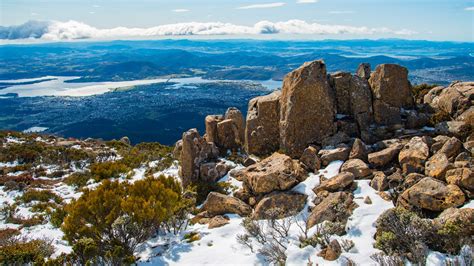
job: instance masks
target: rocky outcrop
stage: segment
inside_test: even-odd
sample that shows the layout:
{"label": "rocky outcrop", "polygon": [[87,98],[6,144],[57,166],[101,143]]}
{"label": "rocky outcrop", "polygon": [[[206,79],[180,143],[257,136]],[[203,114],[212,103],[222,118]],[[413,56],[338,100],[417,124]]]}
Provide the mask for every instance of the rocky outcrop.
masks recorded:
{"label": "rocky outcrop", "polygon": [[221,115],[207,115],[205,119],[205,128],[206,132],[205,137],[208,142],[218,143],[218,141],[217,124],[223,120],[223,116]]}
{"label": "rocky outcrop", "polygon": [[261,199],[255,207],[253,218],[258,219],[268,219],[275,218],[279,219],[297,214],[302,210],[305,205],[307,196],[306,195],[293,192],[275,192],[267,195]]}
{"label": "rocky outcrop", "polygon": [[411,208],[422,209],[433,211],[442,211],[449,208],[462,205],[465,201],[465,196],[459,187],[455,185],[447,185],[441,181],[430,177],[425,177],[410,188],[404,191],[398,200],[398,204],[406,208],[413,209]]}
{"label": "rocky outcrop", "polygon": [[378,66],[372,74],[369,81],[374,100],[373,104],[375,121],[375,123],[389,125],[402,123],[401,122],[400,108],[412,108],[414,104],[408,79],[408,71],[406,68],[393,64],[383,64]]}
{"label": "rocky outcrop", "polygon": [[472,100],[474,97],[474,82],[455,82],[445,88],[437,87],[431,90],[428,94],[424,96],[424,102],[428,104],[435,109],[446,113],[452,117],[456,118],[462,114],[470,108],[472,104]]}
{"label": "rocky outcrop", "polygon": [[324,221],[337,222],[341,222],[344,224],[346,223],[348,218],[351,214],[356,205],[353,201],[353,197],[352,193],[346,192],[334,192],[336,193],[331,193],[326,197],[317,205],[313,208],[309,217],[307,221],[307,227],[310,228]]}
{"label": "rocky outcrop", "polygon": [[184,187],[198,180],[200,176],[200,165],[204,162],[213,159],[217,158],[218,154],[217,147],[211,142],[207,142],[204,138],[200,136],[197,129],[191,129],[184,133],[183,133],[181,145],[180,162],[181,160],[180,174]]}
{"label": "rocky outcrop", "polygon": [[283,191],[291,188],[306,178],[306,172],[298,161],[291,159],[288,155],[277,153],[274,154],[259,162],[244,169],[241,174],[243,178],[244,185],[249,188],[253,194],[266,194],[275,191]]}
{"label": "rocky outcrop", "polygon": [[404,174],[414,173],[415,172],[420,173],[424,173],[424,167],[425,163],[429,156],[429,148],[427,144],[423,140],[421,137],[414,137],[406,144],[404,146],[401,150],[398,156],[400,165]]}
{"label": "rocky outcrop", "polygon": [[361,63],[358,67],[356,71],[356,75],[361,78],[369,80],[371,72],[371,67],[369,63]]}
{"label": "rocky outcrop", "polygon": [[287,75],[284,79],[281,98],[280,117],[280,147],[289,155],[294,158],[299,158],[308,145],[314,143],[319,143],[326,137],[334,133],[335,129],[334,121],[335,115],[335,104],[334,95],[329,85],[327,78],[326,66],[323,61],[314,61],[305,64]]}
{"label": "rocky outcrop", "polygon": [[245,149],[249,154],[262,155],[270,154],[278,150],[279,146],[279,139],[280,103],[281,91],[276,91],[268,95],[257,97],[251,100],[250,99],[247,115],[245,134]]}
{"label": "rocky outcrop", "polygon": [[252,208],[244,202],[234,197],[222,194],[215,192],[210,192],[207,197],[201,209],[203,211],[207,211],[208,214],[212,216],[221,215],[230,213],[233,214],[237,214],[241,216],[249,216],[252,212]]}

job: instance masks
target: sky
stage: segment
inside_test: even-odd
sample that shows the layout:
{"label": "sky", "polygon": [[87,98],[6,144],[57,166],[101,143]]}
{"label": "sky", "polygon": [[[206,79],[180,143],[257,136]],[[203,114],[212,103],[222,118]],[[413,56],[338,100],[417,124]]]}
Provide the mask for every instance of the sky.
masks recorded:
{"label": "sky", "polygon": [[136,0],[132,1],[118,0],[0,0],[0,40],[35,39],[58,41],[63,40],[96,39],[149,39],[180,36],[186,38],[196,36],[206,38],[228,38],[237,37],[282,39],[344,39],[367,38],[372,39],[391,38],[460,41],[474,42],[474,0],[276,0]]}

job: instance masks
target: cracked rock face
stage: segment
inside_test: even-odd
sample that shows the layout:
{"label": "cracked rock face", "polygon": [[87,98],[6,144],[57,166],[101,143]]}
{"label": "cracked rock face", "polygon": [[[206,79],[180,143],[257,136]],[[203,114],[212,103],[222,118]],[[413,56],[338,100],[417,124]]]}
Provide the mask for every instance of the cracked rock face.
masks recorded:
{"label": "cracked rock face", "polygon": [[334,117],[335,119],[335,96],[329,84],[327,76],[326,67],[323,61],[314,61],[305,64],[287,75],[284,79],[281,98],[280,117],[280,146],[285,152],[293,158],[299,158],[305,149],[312,143],[321,143],[324,138],[333,134],[335,130]]}

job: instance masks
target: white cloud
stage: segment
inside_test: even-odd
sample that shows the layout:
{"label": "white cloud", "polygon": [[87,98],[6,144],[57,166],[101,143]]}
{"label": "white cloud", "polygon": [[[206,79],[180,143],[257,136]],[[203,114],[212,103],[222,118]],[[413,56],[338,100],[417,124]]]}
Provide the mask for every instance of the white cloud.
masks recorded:
{"label": "white cloud", "polygon": [[90,11],[89,14],[95,14],[95,11]]}
{"label": "white cloud", "polygon": [[262,4],[258,4],[243,6],[236,8],[239,9],[254,9],[271,8],[280,7],[285,5],[285,3],[281,2],[273,2],[275,3]]}
{"label": "white cloud", "polygon": [[96,8],[100,8],[100,5],[94,5],[91,7]]}
{"label": "white cloud", "polygon": [[329,14],[351,14],[355,13],[354,11],[346,10],[336,10],[334,11],[329,11]]}
{"label": "white cloud", "polygon": [[474,6],[470,6],[472,7],[467,7],[463,10],[468,11],[474,11]]}
{"label": "white cloud", "polygon": [[319,1],[317,0],[297,0],[298,5],[299,4],[303,4],[316,3]]}
{"label": "white cloud", "polygon": [[175,9],[171,11],[175,12],[180,13],[186,12],[189,12],[191,10],[187,9]]}
{"label": "white cloud", "polygon": [[335,25],[315,23],[311,23],[301,20],[289,20],[279,22],[261,21],[250,26],[218,22],[193,22],[161,25],[148,28],[135,28],[119,27],[107,29],[99,29],[81,22],[73,21],[62,22],[58,21],[52,21],[48,22],[40,21],[31,21],[18,26],[4,27],[0,27],[0,39],[39,39],[51,41],[86,39],[129,39],[150,38],[162,36],[180,36],[203,35],[249,35],[272,34],[300,34],[323,35],[339,35],[343,34],[360,35],[386,34],[397,35],[409,35],[416,34],[416,32],[406,29],[395,30],[383,27],[379,28],[359,27],[344,25]]}

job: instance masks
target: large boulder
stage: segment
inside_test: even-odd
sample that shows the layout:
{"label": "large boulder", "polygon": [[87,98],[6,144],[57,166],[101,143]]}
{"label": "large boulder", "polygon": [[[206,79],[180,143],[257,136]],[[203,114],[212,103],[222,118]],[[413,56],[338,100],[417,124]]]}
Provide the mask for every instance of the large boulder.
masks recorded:
{"label": "large boulder", "polygon": [[234,197],[222,194],[215,192],[210,192],[207,197],[201,209],[202,211],[206,211],[212,216],[221,215],[229,213],[233,214],[237,214],[241,216],[249,216],[252,212],[252,208],[244,202]]}
{"label": "large boulder", "polygon": [[471,102],[474,97],[474,82],[455,82],[445,88],[437,87],[433,89],[424,97],[425,103],[429,104],[434,108],[450,115],[451,117],[456,118],[462,114],[471,107],[472,103]]}
{"label": "large boulder", "polygon": [[448,170],[446,173],[446,181],[450,184],[456,185],[462,188],[469,190],[469,191],[474,192],[474,173],[472,169],[468,168],[458,168],[456,169]]}
{"label": "large boulder", "polygon": [[205,137],[208,142],[218,143],[218,139],[217,124],[223,120],[223,116],[219,115],[207,115],[205,119],[205,128],[206,132]]}
{"label": "large boulder", "polygon": [[372,172],[372,171],[367,164],[363,161],[359,159],[351,159],[344,162],[344,163],[341,167],[341,172],[349,172],[353,174],[356,179],[360,179],[366,177],[368,177]]}
{"label": "large boulder", "polygon": [[390,125],[400,123],[401,120],[400,115],[400,108],[412,108],[414,104],[411,92],[411,86],[408,80],[408,71],[406,68],[393,64],[383,64],[378,66],[372,74],[369,80],[370,86],[371,87],[374,100],[374,114],[376,123]]}
{"label": "large boulder", "polygon": [[446,141],[438,152],[443,153],[449,158],[456,156],[460,153],[463,146],[463,144],[460,140],[455,137],[452,137]]}
{"label": "large boulder", "polygon": [[355,209],[357,205],[353,201],[353,197],[352,193],[348,192],[334,192],[336,193],[331,193],[326,197],[317,205],[312,209],[307,221],[307,228],[311,228],[315,225],[325,221],[346,223],[348,218],[352,213],[353,209]]}
{"label": "large boulder", "polygon": [[320,156],[322,164],[322,165],[327,166],[330,162],[338,160],[344,161],[348,159],[351,149],[348,147],[344,146],[333,149],[323,149],[318,152],[319,157]]}
{"label": "large boulder", "polygon": [[313,189],[313,190],[316,194],[322,191],[334,192],[347,190],[351,189],[354,183],[355,178],[353,174],[349,172],[342,172],[337,175],[320,183],[320,185],[314,188]]}
{"label": "large boulder", "polygon": [[259,201],[255,208],[253,216],[256,219],[265,219],[278,218],[278,219],[295,215],[301,211],[305,205],[307,196],[306,195],[293,192],[275,192],[267,195]]}
{"label": "large boulder", "polygon": [[453,136],[460,138],[464,138],[465,137],[471,133],[471,126],[465,122],[463,121],[445,121],[439,123],[435,125],[435,131],[437,134]]}
{"label": "large boulder", "polygon": [[415,172],[422,173],[424,172],[424,167],[425,163],[429,156],[429,148],[427,144],[423,140],[421,137],[413,137],[408,143],[404,145],[398,156],[400,165],[401,165],[403,173],[407,174]]}
{"label": "large boulder", "polygon": [[329,85],[327,77],[326,67],[323,61],[315,61],[306,63],[299,68],[288,74],[284,79],[281,98],[280,121],[280,147],[289,155],[294,158],[299,158],[308,145],[314,143],[320,143],[326,137],[334,133],[335,129],[334,121],[335,115],[335,103],[334,94]]}
{"label": "large boulder", "polygon": [[368,162],[368,152],[367,148],[365,144],[361,139],[357,138],[356,138],[352,146],[352,147],[351,151],[349,155],[349,159],[359,159],[365,161],[363,162]]}
{"label": "large boulder", "polygon": [[209,182],[215,182],[219,180],[221,178],[226,175],[229,170],[229,167],[223,162],[205,162],[207,163],[202,163],[200,166],[200,178],[202,181]]}
{"label": "large boulder", "polygon": [[290,158],[290,157],[284,154],[274,153],[274,154],[261,161],[246,168],[241,173],[243,179],[244,185],[250,189],[253,194],[266,194],[275,191],[283,191],[291,188],[306,178],[306,172],[299,162]]}
{"label": "large boulder", "polygon": [[279,137],[280,103],[281,91],[276,91],[268,95],[257,97],[250,100],[248,108],[246,128],[245,131],[245,149],[249,154],[262,155],[270,154],[278,150],[279,146]]}
{"label": "large boulder", "polygon": [[236,139],[235,141],[241,146],[243,146],[244,142],[245,128],[245,121],[243,116],[240,110],[234,107],[229,107],[226,112],[224,116],[224,119],[229,119],[234,123],[236,130]]}
{"label": "large boulder", "polygon": [[380,171],[376,171],[375,173],[374,171],[373,177],[370,183],[370,186],[376,190],[379,191],[384,191],[388,189],[389,187],[389,181],[387,177],[384,172]]}
{"label": "large boulder", "polygon": [[465,197],[461,189],[455,185],[447,185],[443,182],[430,177],[425,177],[417,183],[403,192],[398,199],[398,204],[406,208],[413,209],[411,208],[419,209],[423,209],[431,211],[442,211],[451,207],[457,207],[461,205],[465,202]]}
{"label": "large boulder", "polygon": [[183,133],[182,138],[181,146],[180,159],[181,165],[179,173],[182,179],[183,185],[186,186],[198,180],[200,176],[200,165],[204,162],[212,160],[217,158],[219,152],[216,146],[211,142],[207,142],[204,138],[200,136],[197,129],[191,129]]}
{"label": "large boulder", "polygon": [[385,166],[396,158],[400,151],[403,146],[404,145],[398,144],[396,144],[377,152],[371,153],[368,155],[368,159],[369,163],[376,167],[383,167]]}

